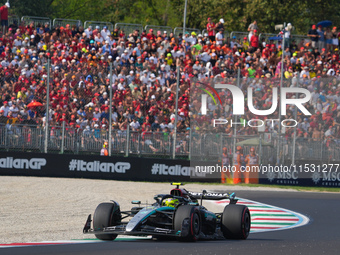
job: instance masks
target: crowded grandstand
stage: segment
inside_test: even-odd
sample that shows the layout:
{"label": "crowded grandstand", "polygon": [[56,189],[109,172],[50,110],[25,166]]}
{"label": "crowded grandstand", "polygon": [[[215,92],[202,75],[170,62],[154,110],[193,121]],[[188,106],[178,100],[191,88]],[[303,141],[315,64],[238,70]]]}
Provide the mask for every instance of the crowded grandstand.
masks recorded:
{"label": "crowded grandstand", "polygon": [[[3,24],[3,33],[0,40],[0,70],[1,74],[0,123],[7,126],[10,131],[15,126],[33,127],[40,131],[46,126],[46,100],[49,96],[49,121],[51,140],[59,128],[64,125],[71,136],[76,133],[82,135],[81,145],[87,142],[89,136],[101,143],[109,128],[110,89],[112,89],[112,130],[119,134],[125,134],[127,129],[141,135],[141,143],[154,153],[167,146],[168,140],[175,128],[176,94],[178,92],[178,112],[177,132],[183,133],[182,150],[188,152],[188,137],[191,123],[210,123],[208,118],[213,116],[227,118],[232,116],[232,95],[226,91],[220,93],[223,108],[219,108],[210,102],[207,117],[189,111],[200,106],[189,97],[200,92],[197,88],[202,84],[211,85],[217,82],[239,85],[244,92],[250,85],[254,91],[254,104],[257,109],[269,109],[272,103],[272,87],[279,87],[283,72],[283,86],[306,88],[312,93],[312,100],[304,106],[313,114],[309,117],[302,117],[301,112],[297,111],[297,138],[312,141],[329,141],[340,137],[340,122],[339,49],[339,35],[335,26],[331,29],[313,25],[305,37],[294,37],[291,33],[289,26],[271,37],[261,36],[261,25],[254,21],[245,32],[228,33],[222,18],[215,23],[209,18],[205,29],[199,32],[189,29],[182,34],[167,30],[141,29],[137,28],[128,32],[118,26],[114,27],[91,25],[85,27],[81,24],[57,24],[21,21]],[[237,135],[256,135],[258,130],[249,126],[238,128]],[[154,147],[146,137],[154,132],[160,135],[154,139],[161,141],[162,148]],[[235,131],[231,126],[215,128],[232,137]],[[267,126],[265,132],[275,133],[279,130],[277,125]],[[287,128],[284,135],[286,139],[293,137],[294,128]],[[286,118],[294,118],[295,109],[289,107]],[[249,112],[245,112],[246,119],[258,118]],[[179,85],[177,91],[177,68],[180,69]],[[205,132],[204,124],[202,129],[197,128],[191,132]],[[278,111],[267,118],[278,118]],[[46,95],[48,83],[50,87],[50,94]],[[110,66],[112,66],[112,76],[110,76]],[[121,138],[120,143],[124,143],[125,139]]]}

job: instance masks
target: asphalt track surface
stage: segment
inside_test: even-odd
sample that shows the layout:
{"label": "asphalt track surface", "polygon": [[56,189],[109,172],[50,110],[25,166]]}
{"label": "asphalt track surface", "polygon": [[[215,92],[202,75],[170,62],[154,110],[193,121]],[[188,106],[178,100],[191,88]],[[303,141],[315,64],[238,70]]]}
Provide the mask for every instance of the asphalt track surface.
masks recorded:
{"label": "asphalt track surface", "polygon": [[318,193],[263,191],[238,191],[237,196],[280,207],[298,212],[305,215],[310,218],[309,224],[298,228],[285,230],[250,234],[247,240],[199,241],[195,243],[182,243],[175,241],[159,241],[149,240],[105,242],[88,244],[55,245],[11,248],[1,248],[0,255],[12,254],[10,255],[23,254],[27,255],[50,254],[67,254],[71,255],[80,254],[84,255],[95,254],[102,255],[111,254],[141,254],[139,255],[159,254],[164,255],[169,254],[173,255],[186,254],[270,254],[306,254],[310,255],[331,254],[340,254],[340,234],[339,230],[340,226],[340,194],[332,193]]}

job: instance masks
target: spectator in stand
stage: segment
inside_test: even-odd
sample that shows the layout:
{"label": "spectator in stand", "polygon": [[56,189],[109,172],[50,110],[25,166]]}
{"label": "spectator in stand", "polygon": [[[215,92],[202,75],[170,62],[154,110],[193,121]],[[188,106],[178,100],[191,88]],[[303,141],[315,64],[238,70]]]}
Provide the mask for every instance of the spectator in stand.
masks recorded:
{"label": "spectator in stand", "polygon": [[338,34],[336,30],[337,30],[337,27],[333,27],[332,32],[332,48],[333,52],[336,48],[338,48],[339,43]]}
{"label": "spectator in stand", "polygon": [[289,47],[290,45],[290,41],[291,35],[290,31],[292,27],[291,23],[288,23],[284,30],[283,39],[284,37],[285,43],[285,47]]}
{"label": "spectator in stand", "polygon": [[217,23],[215,27],[215,31],[222,31],[222,33],[225,31],[224,26],[224,20],[225,19],[221,18],[218,23]]}
{"label": "spectator in stand", "polygon": [[108,29],[107,26],[104,26],[102,30],[101,31],[101,35],[104,39],[105,40],[109,40],[109,35],[110,37],[111,33]]}
{"label": "spectator in stand", "polygon": [[209,16],[208,21],[207,26],[206,26],[209,38],[209,39],[212,43],[215,39],[215,24],[212,22],[210,17]]}
{"label": "spectator in stand", "polygon": [[146,37],[149,41],[153,40],[154,42],[156,39],[156,37],[153,32],[153,29],[149,29],[149,32],[146,36]]}
{"label": "spectator in stand", "polygon": [[254,20],[253,23],[250,24],[248,28],[249,35],[248,36],[250,42],[252,35],[253,37],[254,31],[254,30],[259,31],[258,25],[257,24],[257,20]]}
{"label": "spectator in stand", "polygon": [[222,46],[225,40],[224,36],[223,35],[223,31],[221,28],[221,31],[220,29],[216,35],[216,40],[215,38],[216,44],[217,45],[218,45]]}
{"label": "spectator in stand", "polygon": [[84,31],[86,35],[87,38],[90,38],[93,32],[92,30],[92,26],[90,26],[86,29],[84,30],[86,31]]}
{"label": "spectator in stand", "polygon": [[257,33],[257,30],[253,30],[253,35],[251,37],[250,42],[251,50],[250,48],[251,53],[255,52],[259,47],[259,37]]}
{"label": "spectator in stand", "polygon": [[188,44],[190,45],[195,45],[197,42],[197,37],[196,39],[197,34],[193,31],[192,33],[191,31],[191,36],[185,41],[190,43]]}
{"label": "spectator in stand", "polygon": [[[312,45],[311,43],[312,48],[316,48],[317,46],[318,40],[320,36],[319,35],[316,29],[316,25],[312,25],[312,28],[309,30],[308,35],[311,39]],[[326,42],[327,44],[327,39]]]}
{"label": "spectator in stand", "polygon": [[317,47],[320,53],[323,50],[321,49],[325,47],[325,40],[324,31],[322,30],[322,26],[319,25],[318,28],[317,32],[319,36],[318,39],[318,45]]}
{"label": "spectator in stand", "polygon": [[326,45],[327,53],[332,47],[332,42],[333,44],[332,38],[333,40],[333,34],[330,29],[331,28],[326,28],[326,30],[324,34],[326,43]]}
{"label": "spectator in stand", "polygon": [[10,7],[10,5],[8,1],[7,3],[4,4],[6,5],[1,6],[0,9],[1,24],[2,28],[2,33],[5,34],[6,30],[7,32],[8,24],[8,10]]}
{"label": "spectator in stand", "polygon": [[[109,40],[104,40],[103,30],[95,36],[91,29],[75,31],[69,36],[68,28],[45,28],[22,25],[15,34],[4,36],[5,40],[0,41],[0,77],[1,83],[0,122],[25,123],[25,118],[42,127],[44,120],[44,108],[25,108],[32,100],[46,104],[46,97],[49,96],[51,101],[51,125],[61,124],[78,129],[80,135],[88,125],[91,129],[83,134],[94,138],[101,142],[100,137],[105,137],[109,121],[109,108],[108,93],[112,87],[113,96],[112,112],[113,127],[123,135],[128,124],[138,132],[152,132],[162,131],[169,135],[174,128],[175,94],[179,93],[179,113],[178,132],[187,132],[189,118],[188,105],[192,111],[195,107],[190,98],[196,94],[192,77],[205,84],[218,75],[228,83],[235,83],[239,67],[241,71],[241,88],[253,87],[254,91],[254,103],[258,109],[268,109],[272,103],[271,90],[278,85],[281,72],[281,54],[284,54],[284,86],[299,86],[312,91],[312,102],[305,105],[315,117],[301,118],[304,124],[300,129],[300,139],[321,139],[324,132],[333,122],[340,123],[339,118],[340,91],[337,85],[340,79],[339,51],[332,48],[319,51],[302,41],[298,46],[294,43],[282,50],[280,43],[271,42],[263,46],[254,40],[248,41],[247,36],[241,44],[235,37],[231,42],[221,39],[220,30],[209,42],[208,35],[200,36],[185,34],[184,43],[181,35],[177,38],[157,33],[157,39],[151,30],[148,35],[144,31],[138,39],[138,30],[124,37],[123,33],[109,36]],[[192,115],[190,120],[209,123],[209,115],[216,116],[218,108],[213,104],[208,107],[208,116]],[[220,95],[228,116],[231,111],[232,98],[230,94],[222,92]],[[47,49],[51,55],[50,96],[46,94],[47,72]],[[181,73],[180,89],[176,92],[176,69],[179,65]],[[240,135],[255,135],[257,130],[245,128],[238,131]],[[112,82],[110,85],[109,66],[113,62]],[[286,137],[292,137],[291,129],[286,129]],[[292,109],[287,109],[287,115],[293,114]],[[276,128],[268,128],[269,132],[276,132]],[[247,117],[253,118],[250,112],[246,111]],[[233,131],[223,129],[228,135]],[[334,131],[334,137],[339,137],[338,132]],[[214,26],[210,32],[215,33]]]}

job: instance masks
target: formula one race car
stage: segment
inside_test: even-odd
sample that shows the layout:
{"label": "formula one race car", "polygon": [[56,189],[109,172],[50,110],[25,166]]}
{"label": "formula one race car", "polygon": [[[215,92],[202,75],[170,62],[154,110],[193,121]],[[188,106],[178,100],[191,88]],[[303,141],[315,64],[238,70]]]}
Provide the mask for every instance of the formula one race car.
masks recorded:
{"label": "formula one race car", "polygon": [[[209,193],[204,190],[200,193],[191,192],[180,188],[181,183],[171,183],[177,187],[171,190],[170,194],[160,194],[153,197],[156,201],[154,204],[141,207],[141,201],[132,201],[132,204],[137,204],[138,206],[133,208],[129,211],[120,211],[120,207],[118,203],[114,201],[107,203],[102,203],[98,205],[95,211],[93,219],[93,229],[91,229],[91,214],[89,215],[83,230],[83,234],[94,234],[98,239],[105,240],[113,240],[119,235],[152,236],[158,239],[171,239],[175,238],[180,241],[195,241],[201,239],[246,239],[249,234],[251,221],[249,210],[245,205],[237,205],[237,200],[234,193]],[[230,199],[230,204],[226,206],[222,213],[214,213],[207,210],[202,204],[202,200],[220,200],[222,199]],[[128,221],[123,221],[128,217],[132,218]]]}

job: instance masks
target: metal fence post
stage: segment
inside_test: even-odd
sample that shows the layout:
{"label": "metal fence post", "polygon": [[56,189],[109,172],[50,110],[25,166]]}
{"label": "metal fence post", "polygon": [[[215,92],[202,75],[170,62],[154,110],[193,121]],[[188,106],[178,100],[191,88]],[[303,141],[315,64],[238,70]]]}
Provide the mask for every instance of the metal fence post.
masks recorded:
{"label": "metal fence post", "polygon": [[43,138],[43,133],[41,127],[39,130],[39,135],[38,140],[40,153],[41,152],[45,151],[44,150],[43,145],[43,140],[42,142]]}
{"label": "metal fence post", "polygon": [[141,138],[140,140],[141,136],[141,135],[139,132],[138,137],[138,141],[137,154],[140,155],[141,153],[141,144],[140,146],[141,142]]}
{"label": "metal fence post", "polygon": [[179,87],[180,69],[178,65],[177,70],[177,79],[176,94],[176,98],[175,115],[175,124],[173,138],[173,151],[172,158],[175,159],[176,149],[176,142],[177,130],[178,112],[178,107]]}
{"label": "metal fence post", "polygon": [[[236,152],[236,141],[237,129],[236,125],[234,125],[234,129],[233,142],[233,150],[232,159],[233,165],[236,165],[234,161],[234,156]],[[240,85],[240,74],[241,76],[240,68],[238,68],[237,82],[237,86],[239,89]],[[235,114],[235,123],[237,122],[237,118]]]}
{"label": "metal fence post", "polygon": [[129,149],[130,133],[130,125],[127,125],[126,136],[126,149],[125,156],[128,157],[129,155]]}
{"label": "metal fence post", "polygon": [[77,136],[76,149],[76,153],[74,154],[79,154],[79,149],[80,143],[79,145],[78,134]]}
{"label": "metal fence post", "polygon": [[262,162],[262,152],[263,154],[262,149],[262,132],[260,132],[259,143],[259,163],[261,166]]}
{"label": "metal fence post", "polygon": [[[296,126],[294,126],[293,141],[292,158],[292,163],[293,167],[295,165],[295,161],[296,147],[296,128],[297,130]],[[295,106],[294,118],[296,121],[297,115],[297,106]],[[297,77],[297,84],[298,82],[297,86],[299,87],[299,75],[300,75],[298,72]],[[298,93],[296,93],[296,98],[298,98]]]}
{"label": "metal fence post", "polygon": [[[281,164],[284,163],[280,161],[281,154],[280,156],[281,147],[280,149],[281,143],[281,93],[283,84],[284,68],[284,58],[285,44],[285,40],[282,40],[282,50],[281,67],[281,71],[280,69],[281,76],[280,83],[280,87],[279,108],[279,121],[278,130],[278,134],[277,159],[277,165],[281,163]],[[284,25],[284,29],[285,31],[286,24],[285,22]],[[282,32],[285,33],[285,32],[286,31]]]}
{"label": "metal fence post", "polygon": [[187,0],[185,0],[184,16],[183,21],[183,35],[184,37],[186,26],[186,22],[187,8]]}
{"label": "metal fence post", "polygon": [[9,147],[8,144],[8,131],[6,125],[4,126],[5,128],[5,147],[7,150],[7,152]]}
{"label": "metal fence post", "polygon": [[46,108],[45,125],[45,137],[44,152],[47,153],[48,151],[48,146],[49,122],[49,98],[50,90],[49,86],[50,76],[50,58],[48,55],[47,64],[47,82],[46,99]]}
{"label": "metal fence post", "polygon": [[64,147],[65,133],[65,121],[63,121],[62,126],[62,138],[61,145],[61,149],[60,153],[63,154],[64,152]]}
{"label": "metal fence post", "polygon": [[194,127],[190,127],[189,134],[189,152],[188,159],[191,160],[192,148],[192,128]]}
{"label": "metal fence post", "polygon": [[320,159],[322,164],[323,162],[323,153],[324,149],[323,151],[324,144],[322,140],[321,141],[321,148]]}
{"label": "metal fence post", "polygon": [[110,77],[109,92],[109,125],[109,156],[111,156],[112,146],[112,62],[110,62],[110,69],[109,73]]}

